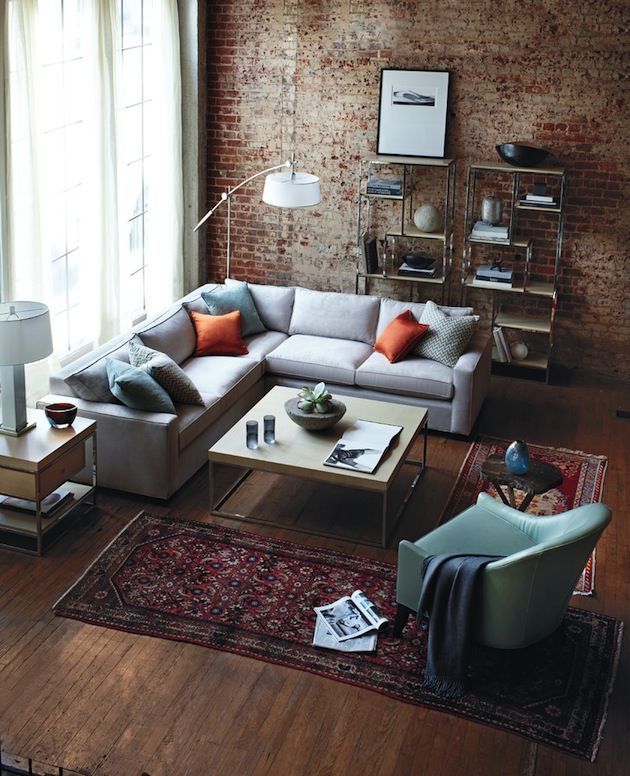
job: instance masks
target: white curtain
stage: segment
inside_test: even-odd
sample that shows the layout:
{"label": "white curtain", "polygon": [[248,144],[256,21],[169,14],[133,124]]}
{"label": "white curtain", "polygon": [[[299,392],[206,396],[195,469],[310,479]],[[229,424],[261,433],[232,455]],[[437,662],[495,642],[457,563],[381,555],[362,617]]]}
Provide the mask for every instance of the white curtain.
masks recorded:
{"label": "white curtain", "polygon": [[[73,253],[72,288],[66,295],[75,306],[68,327],[74,334],[80,332],[84,348],[95,347],[131,324],[125,304],[130,269],[124,265],[124,249],[129,227],[125,205],[129,200],[118,150],[122,135],[120,103],[120,68],[121,14],[119,0],[76,0],[75,7],[82,9],[80,34],[83,69],[76,85],[79,90],[82,128],[75,163],[83,177],[76,204],[79,250]],[[59,160],[46,144],[42,115],[51,109],[51,96],[47,91],[40,60],[48,42],[46,15],[54,4],[47,0],[0,0],[5,9],[2,20],[2,49],[9,54],[5,80],[7,178],[6,182],[5,299],[32,299],[49,304],[53,320],[60,297],[58,282],[51,274],[51,238],[57,227],[58,198],[48,186],[57,180]],[[177,0],[152,0],[151,7],[151,130],[151,168],[157,172],[148,179],[150,228],[147,232],[144,310],[148,316],[182,294],[183,286],[183,208],[181,148],[181,97]],[[30,402],[47,391],[48,370],[54,371],[66,354],[55,340],[55,353],[48,362],[30,366],[26,377]]]}

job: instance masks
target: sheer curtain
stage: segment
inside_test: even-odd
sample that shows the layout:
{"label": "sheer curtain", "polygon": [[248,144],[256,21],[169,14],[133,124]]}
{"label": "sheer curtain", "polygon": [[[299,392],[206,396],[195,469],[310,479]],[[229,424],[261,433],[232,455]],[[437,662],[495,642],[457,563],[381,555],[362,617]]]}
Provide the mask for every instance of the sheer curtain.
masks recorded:
{"label": "sheer curtain", "polygon": [[99,344],[179,296],[183,288],[182,225],[181,97],[177,0],[28,0],[5,0],[2,22],[2,43],[5,56],[6,222],[4,269],[6,299],[34,299],[50,305],[55,353],[48,362],[31,366],[26,380],[31,401],[46,392],[48,370]]}

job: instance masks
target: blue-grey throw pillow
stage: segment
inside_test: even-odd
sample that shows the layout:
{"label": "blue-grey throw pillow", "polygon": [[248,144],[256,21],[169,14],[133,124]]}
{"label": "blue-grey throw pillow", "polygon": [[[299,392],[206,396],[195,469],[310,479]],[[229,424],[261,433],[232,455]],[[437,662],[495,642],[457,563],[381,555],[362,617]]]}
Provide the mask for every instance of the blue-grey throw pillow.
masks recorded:
{"label": "blue-grey throw pillow", "polygon": [[243,337],[259,333],[266,330],[260,318],[247,284],[243,281],[231,286],[208,292],[202,292],[202,297],[211,315],[221,315],[238,310],[241,314],[241,333]]}
{"label": "blue-grey throw pillow", "polygon": [[116,398],[130,408],[153,412],[176,413],[174,405],[167,392],[144,370],[113,358],[106,358],[106,367],[110,389]]}

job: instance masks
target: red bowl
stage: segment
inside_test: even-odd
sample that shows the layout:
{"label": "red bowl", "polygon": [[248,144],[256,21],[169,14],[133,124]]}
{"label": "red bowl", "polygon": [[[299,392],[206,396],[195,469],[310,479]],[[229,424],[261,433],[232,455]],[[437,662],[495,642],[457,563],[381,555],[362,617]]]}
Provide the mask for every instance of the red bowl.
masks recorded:
{"label": "red bowl", "polygon": [[51,403],[43,409],[50,425],[56,428],[62,428],[71,426],[77,414],[77,406],[71,403],[61,402],[57,403]]}

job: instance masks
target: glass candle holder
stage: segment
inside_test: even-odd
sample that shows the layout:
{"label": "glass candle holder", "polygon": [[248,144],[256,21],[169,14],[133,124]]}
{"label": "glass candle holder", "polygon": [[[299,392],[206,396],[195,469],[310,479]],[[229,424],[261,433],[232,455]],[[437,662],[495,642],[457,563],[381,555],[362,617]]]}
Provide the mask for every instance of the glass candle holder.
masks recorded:
{"label": "glass candle holder", "polygon": [[263,419],[264,430],[263,433],[264,442],[268,444],[275,444],[275,416],[271,415],[265,415]]}
{"label": "glass candle holder", "polygon": [[252,449],[258,449],[258,421],[246,421],[246,442],[247,448]]}

